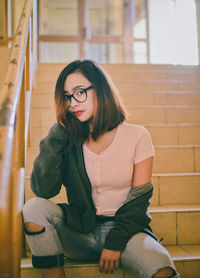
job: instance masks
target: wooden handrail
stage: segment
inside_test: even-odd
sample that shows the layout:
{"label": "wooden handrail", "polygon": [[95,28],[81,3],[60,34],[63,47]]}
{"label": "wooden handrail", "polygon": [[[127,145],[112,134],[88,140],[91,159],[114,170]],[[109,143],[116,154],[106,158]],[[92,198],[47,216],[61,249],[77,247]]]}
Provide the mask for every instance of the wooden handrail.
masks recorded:
{"label": "wooden handrail", "polygon": [[24,200],[25,161],[25,157],[27,142],[28,124],[31,90],[33,82],[33,78],[37,62],[37,0],[26,0],[23,8],[12,46],[10,59],[7,74],[0,91],[0,224],[0,277],[10,277],[19,278],[20,261],[22,254],[22,215],[21,213]]}

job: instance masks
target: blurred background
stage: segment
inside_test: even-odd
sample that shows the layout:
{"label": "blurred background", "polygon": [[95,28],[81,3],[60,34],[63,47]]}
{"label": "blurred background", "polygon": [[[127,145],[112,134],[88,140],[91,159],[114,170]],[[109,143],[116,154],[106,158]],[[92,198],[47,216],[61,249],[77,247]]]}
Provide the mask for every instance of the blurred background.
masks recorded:
{"label": "blurred background", "polygon": [[[199,17],[199,0],[100,0],[38,0],[38,32],[39,62],[46,63],[50,63],[68,62],[78,58],[90,58],[102,63],[124,63],[155,64],[195,65],[199,64],[198,51]],[[17,25],[19,16],[25,0],[10,0],[12,21],[9,32],[13,33]],[[4,0],[0,0],[1,21],[3,20]],[[3,37],[3,24],[0,23],[0,36]]]}

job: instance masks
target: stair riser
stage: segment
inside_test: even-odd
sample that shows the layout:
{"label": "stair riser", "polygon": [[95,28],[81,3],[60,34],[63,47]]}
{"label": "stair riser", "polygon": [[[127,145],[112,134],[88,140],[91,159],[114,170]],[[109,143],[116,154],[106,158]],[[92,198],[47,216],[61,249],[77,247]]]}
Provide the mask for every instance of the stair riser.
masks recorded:
{"label": "stair riser", "polygon": [[155,148],[156,152],[155,159],[154,158],[153,172],[156,173],[185,173],[200,172],[200,147],[195,147],[175,148],[168,146],[170,147],[164,148],[158,148],[160,147]]}
{"label": "stair riser", "polygon": [[[169,94],[151,94],[139,93],[141,94],[133,93],[122,93],[121,96],[123,101],[125,105],[129,106],[134,105],[134,106],[151,105],[168,105],[172,106],[179,105],[189,106],[192,105],[200,105],[200,94],[193,93],[183,94],[175,94],[177,93]],[[42,108],[53,107],[55,106],[54,97],[54,93],[38,93],[34,92],[32,96],[32,101],[31,105],[33,108],[40,107]]]}
{"label": "stair riser", "polygon": [[[129,107],[128,111],[127,123],[135,123],[144,125],[147,124],[183,124],[181,123],[190,124],[200,124],[200,109],[196,108],[158,108],[154,107],[150,108],[145,108]],[[55,109],[51,109],[43,108],[44,109],[36,108],[32,108],[30,118],[31,126],[36,127],[50,127],[56,120],[55,113]]]}
{"label": "stair riser", "polygon": [[[81,267],[65,267],[65,273],[67,278],[76,278],[74,277],[83,278],[107,278],[108,274],[100,274],[98,271],[98,266],[84,267],[85,266]],[[187,261],[181,260],[183,261],[175,261],[175,265],[177,269],[177,271],[181,274],[181,278],[199,278],[200,276],[200,261]],[[20,278],[43,278],[43,275],[41,270],[33,269],[22,269],[21,273]],[[125,272],[120,269],[111,274],[110,275],[109,273],[109,277],[118,278],[137,278],[136,276],[127,272]]]}
{"label": "stair riser", "polygon": [[[171,92],[175,91],[180,92],[188,92],[192,91],[195,92],[199,92],[200,90],[200,84],[191,82],[187,83],[182,83],[174,82],[168,83],[170,82],[161,82],[163,83],[155,82],[122,82],[116,81],[118,82],[115,82],[116,87],[118,88],[120,92],[127,93],[138,92],[136,93],[142,92],[146,93],[148,92],[150,93]],[[53,93],[55,89],[55,84],[57,83],[50,81],[43,82],[45,81],[41,82],[37,82],[36,85],[35,90],[38,92],[43,93],[47,92],[48,93]]]}
{"label": "stair riser", "polygon": [[[200,147],[194,147],[176,148],[172,147],[172,149],[170,146],[166,148],[155,148],[155,152],[156,154],[154,159],[153,168],[153,173],[187,173],[200,172]],[[32,168],[33,162],[35,158],[38,153],[38,148],[32,148],[28,150],[26,169],[26,175],[29,175]]]}
{"label": "stair riser", "polygon": [[[119,81],[147,81],[151,82],[152,81],[176,81],[193,82],[198,83],[199,81],[199,75],[183,74],[176,74],[160,72],[148,72],[140,71],[142,72],[132,71],[122,71],[124,72],[118,71],[110,71],[109,73],[114,82]],[[48,81],[50,80],[56,82],[61,70],[55,70],[47,73],[47,71],[40,70],[38,71],[37,72],[36,77],[37,81]]]}
{"label": "stair riser", "polygon": [[[145,126],[149,131],[151,134],[152,139],[154,146],[167,145],[199,145],[200,143],[200,125],[198,126],[169,126],[162,125],[164,126]],[[38,146],[41,139],[46,136],[50,128],[46,127],[31,127],[30,130],[30,137],[31,147],[36,147]]]}
{"label": "stair riser", "polygon": [[[151,206],[155,206],[162,205],[166,206],[175,205],[191,205],[199,203],[200,189],[200,175],[192,176],[187,175],[185,176],[162,176],[164,177],[153,176],[154,186],[154,192],[153,196],[151,200]],[[59,194],[53,198],[50,199],[54,202],[57,203],[67,202],[66,195],[66,191],[63,185]],[[30,181],[28,177],[26,180],[26,188],[25,201],[29,200],[29,199],[34,197],[34,193],[32,191],[30,187]]]}
{"label": "stair riser", "polygon": [[185,175],[169,176],[165,175],[167,176],[153,176],[154,186],[154,192],[153,196],[151,200],[151,205],[160,205],[164,206],[171,205],[187,205],[198,204],[200,199],[200,175]]}
{"label": "stair riser", "polygon": [[196,244],[200,244],[200,212],[192,212],[194,211],[188,212],[189,211],[183,212],[168,212],[151,212],[152,219],[151,226],[155,234],[159,239],[163,238],[163,245],[179,245]]}
{"label": "stair riser", "polygon": [[[181,65],[181,66],[168,65],[164,65],[144,64],[102,64],[103,68],[110,72],[114,72],[121,71],[119,72],[127,71],[146,72],[152,73],[160,72],[168,74],[188,74],[192,75],[196,74],[200,74],[200,67],[198,66],[185,66]],[[45,71],[45,72],[60,71],[66,66],[66,63],[61,63],[57,64],[53,63],[40,63],[37,68],[38,72]]]}
{"label": "stair riser", "polygon": [[142,108],[138,107],[131,108],[133,107],[128,107],[128,122],[130,123],[147,124],[179,124],[186,123],[190,124],[195,123],[200,123],[200,109],[198,108],[189,108],[191,107],[185,108],[162,108],[152,107]]}

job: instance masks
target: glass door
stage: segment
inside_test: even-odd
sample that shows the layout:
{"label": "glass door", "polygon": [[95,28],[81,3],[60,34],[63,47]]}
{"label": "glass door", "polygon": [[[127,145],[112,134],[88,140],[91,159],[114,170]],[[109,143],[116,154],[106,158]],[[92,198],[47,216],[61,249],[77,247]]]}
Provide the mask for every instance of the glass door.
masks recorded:
{"label": "glass door", "polygon": [[79,29],[79,0],[40,0],[39,3],[39,62],[50,62],[54,63],[67,62],[71,60],[78,59],[80,51],[80,41],[81,39]]}
{"label": "glass door", "polygon": [[39,0],[39,62],[68,62],[79,58],[83,59],[86,58],[95,60],[101,63],[117,63],[132,62],[132,32],[134,11],[133,0],[56,0]]}
{"label": "glass door", "polygon": [[88,0],[87,4],[88,14],[88,22],[91,34],[90,39],[86,40],[85,50],[85,57],[91,59],[95,59],[102,63],[123,63],[123,45],[124,23],[123,19],[124,1],[122,0]]}

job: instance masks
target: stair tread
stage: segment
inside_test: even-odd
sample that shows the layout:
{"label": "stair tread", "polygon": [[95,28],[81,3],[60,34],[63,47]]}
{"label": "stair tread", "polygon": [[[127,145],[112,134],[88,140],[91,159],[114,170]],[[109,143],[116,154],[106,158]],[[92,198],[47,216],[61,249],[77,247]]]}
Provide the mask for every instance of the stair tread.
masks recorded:
{"label": "stair tread", "polygon": [[[175,177],[182,176],[180,177],[193,176],[200,176],[200,172],[191,172],[189,173],[153,173],[153,177]],[[30,179],[30,175],[26,175],[25,179],[26,177],[26,179]]]}
{"label": "stair tread", "polygon": [[[200,245],[178,245],[180,246],[174,245],[167,245],[165,247],[171,255],[173,260],[176,261],[186,261],[200,260]],[[99,262],[95,261],[87,261],[83,262],[79,261],[74,261],[70,259],[66,258],[65,259],[65,267],[89,267],[97,267]],[[29,256],[21,259],[21,268],[32,268],[31,255],[30,253]]]}
{"label": "stair tread", "polygon": [[158,212],[197,212],[195,211],[200,212],[200,204],[183,204],[179,205],[154,205],[150,206],[149,212],[150,211],[151,213]]}

